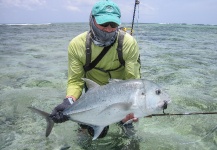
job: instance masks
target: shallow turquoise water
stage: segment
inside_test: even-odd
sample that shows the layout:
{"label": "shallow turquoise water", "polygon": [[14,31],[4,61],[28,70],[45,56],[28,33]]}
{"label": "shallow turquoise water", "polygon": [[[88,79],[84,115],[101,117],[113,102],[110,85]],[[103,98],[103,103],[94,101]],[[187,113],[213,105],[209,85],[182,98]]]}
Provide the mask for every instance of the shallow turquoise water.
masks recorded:
{"label": "shallow turquoise water", "polygon": [[[174,116],[168,117],[156,117],[140,119],[139,123],[135,125],[137,131],[137,138],[133,139],[126,138],[122,133],[120,128],[116,125],[111,126],[107,137],[93,142],[89,138],[79,139],[83,136],[79,136],[77,123],[71,122],[55,125],[54,129],[49,138],[45,138],[44,134],[46,126],[45,121],[41,118],[27,109],[28,106],[33,106],[49,112],[53,109],[53,107],[60,103],[65,96],[67,77],[67,47],[69,42],[73,37],[82,32],[88,30],[88,23],[75,23],[73,24],[20,25],[0,25],[0,135],[0,149],[6,150],[17,149],[59,149],[63,148],[76,149],[127,149],[144,150],[159,149],[163,150],[172,149],[204,149],[213,150],[217,148],[217,115]],[[217,112],[217,26],[203,25],[167,24],[137,24],[134,37],[137,39],[141,51],[142,73],[142,77],[154,81],[164,87],[172,98],[172,102],[166,111],[172,113],[197,112]]]}

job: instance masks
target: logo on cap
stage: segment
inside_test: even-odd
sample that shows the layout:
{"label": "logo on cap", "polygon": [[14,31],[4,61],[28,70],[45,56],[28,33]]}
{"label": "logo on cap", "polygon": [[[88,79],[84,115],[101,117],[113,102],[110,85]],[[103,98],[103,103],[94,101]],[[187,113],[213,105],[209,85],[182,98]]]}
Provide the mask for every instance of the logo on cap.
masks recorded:
{"label": "logo on cap", "polygon": [[113,11],[113,7],[111,6],[106,6],[106,11],[108,12],[112,12]]}

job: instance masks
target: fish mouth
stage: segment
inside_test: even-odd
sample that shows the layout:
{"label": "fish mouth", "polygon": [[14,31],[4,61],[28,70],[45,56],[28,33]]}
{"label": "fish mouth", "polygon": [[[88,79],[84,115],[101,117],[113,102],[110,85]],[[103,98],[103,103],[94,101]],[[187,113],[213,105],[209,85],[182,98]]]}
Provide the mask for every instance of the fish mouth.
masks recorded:
{"label": "fish mouth", "polygon": [[168,104],[172,101],[170,100],[164,100],[158,103],[158,108],[163,109],[163,110],[167,109]]}

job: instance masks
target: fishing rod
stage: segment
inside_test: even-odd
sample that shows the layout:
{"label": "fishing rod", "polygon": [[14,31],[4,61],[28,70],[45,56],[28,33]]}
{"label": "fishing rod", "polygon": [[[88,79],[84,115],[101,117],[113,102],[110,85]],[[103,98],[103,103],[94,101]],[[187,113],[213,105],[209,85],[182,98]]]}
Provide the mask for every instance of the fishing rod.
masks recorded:
{"label": "fishing rod", "polygon": [[134,9],[133,17],[131,30],[130,35],[132,35],[133,31],[134,21],[136,9],[136,6],[141,2],[139,0],[135,0]]}
{"label": "fishing rod", "polygon": [[169,113],[157,114],[153,114],[145,117],[161,116],[173,116],[180,115],[178,116],[189,115],[204,115],[213,114],[217,114],[217,112],[194,112],[190,113]]}

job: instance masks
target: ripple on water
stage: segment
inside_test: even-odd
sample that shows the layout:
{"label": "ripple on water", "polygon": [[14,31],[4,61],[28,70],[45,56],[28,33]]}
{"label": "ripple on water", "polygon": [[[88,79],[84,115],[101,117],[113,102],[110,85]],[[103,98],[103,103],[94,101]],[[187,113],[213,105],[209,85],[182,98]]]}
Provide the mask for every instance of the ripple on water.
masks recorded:
{"label": "ripple on water", "polygon": [[[17,149],[62,149],[70,147],[69,149],[126,149],[143,149],[147,150],[158,149],[182,149],[194,150],[197,149],[216,149],[217,145],[216,115],[207,115],[159,117],[145,118],[141,119],[137,128],[138,139],[131,139],[124,137],[118,126],[112,124],[107,137],[92,142],[90,137],[79,143],[78,136],[78,124],[71,122],[55,125],[53,130],[48,139],[44,137],[46,125],[45,121],[39,116],[29,111],[26,107],[33,106],[49,112],[58,104],[60,103],[65,96],[67,77],[67,50],[68,42],[76,35],[88,29],[88,24],[77,24],[54,24],[43,26],[0,26],[1,35],[0,39],[1,43],[0,48],[0,95],[0,149],[6,150]],[[166,112],[176,113],[217,111],[217,71],[216,30],[217,26],[176,24],[139,24],[139,31],[136,37],[140,48],[142,66],[141,70],[143,78],[151,80],[166,88],[172,100]]]}

